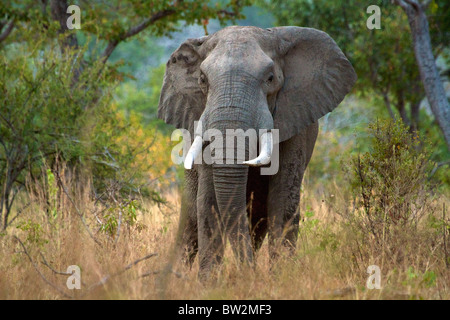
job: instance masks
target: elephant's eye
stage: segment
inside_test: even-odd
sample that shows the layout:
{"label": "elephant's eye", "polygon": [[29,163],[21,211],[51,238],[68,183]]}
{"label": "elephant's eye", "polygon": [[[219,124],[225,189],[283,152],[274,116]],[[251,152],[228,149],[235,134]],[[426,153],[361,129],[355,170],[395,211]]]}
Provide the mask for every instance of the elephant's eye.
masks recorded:
{"label": "elephant's eye", "polygon": [[202,73],[199,78],[199,82],[202,84],[206,84],[207,80],[205,75]]}
{"label": "elephant's eye", "polygon": [[268,77],[267,82],[270,83],[273,81],[274,77],[274,75],[272,74]]}
{"label": "elephant's eye", "polygon": [[208,81],[206,75],[205,75],[202,73],[201,72],[199,79],[198,78],[199,85],[202,91],[206,94],[206,93],[208,89]]}

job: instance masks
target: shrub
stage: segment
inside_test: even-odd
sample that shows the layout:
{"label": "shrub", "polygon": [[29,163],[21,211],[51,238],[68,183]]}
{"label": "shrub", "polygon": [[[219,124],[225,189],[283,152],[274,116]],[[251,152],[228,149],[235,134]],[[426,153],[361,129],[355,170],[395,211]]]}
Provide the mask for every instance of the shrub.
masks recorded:
{"label": "shrub", "polygon": [[431,195],[428,177],[433,167],[433,163],[429,160],[430,154],[426,141],[422,141],[418,134],[409,132],[407,127],[399,120],[395,122],[390,120],[377,121],[369,125],[369,152],[351,157],[344,165],[344,171],[347,175],[354,200],[355,209],[362,214],[363,227],[375,237],[377,241],[388,237],[391,226],[416,226],[425,211]]}
{"label": "shrub", "polygon": [[[36,45],[18,44],[10,45],[4,55],[0,55],[0,231],[10,225],[14,201],[25,189],[27,178],[37,183],[34,190],[44,186],[48,215],[57,216],[57,197],[61,195],[61,176],[64,172],[58,165],[64,163],[76,180],[91,179],[93,184],[93,195],[97,200],[111,203],[113,192],[116,202],[126,203],[138,196],[148,197],[159,203],[164,202],[156,189],[162,184],[160,180],[174,181],[174,170],[170,171],[170,139],[167,135],[159,134],[157,128],[145,123],[141,117],[132,112],[128,116],[119,111],[113,100],[112,94],[121,77],[115,65],[106,65],[100,60],[86,61],[79,58],[87,54],[88,45],[61,53],[58,43],[37,37]],[[15,210],[21,212],[23,207]]]}

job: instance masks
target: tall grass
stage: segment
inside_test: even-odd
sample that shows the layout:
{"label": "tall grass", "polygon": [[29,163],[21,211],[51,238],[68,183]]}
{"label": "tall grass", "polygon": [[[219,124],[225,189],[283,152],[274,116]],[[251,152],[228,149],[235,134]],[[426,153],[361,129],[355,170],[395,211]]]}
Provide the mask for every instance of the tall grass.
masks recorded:
{"label": "tall grass", "polygon": [[[17,203],[31,203],[0,238],[0,299],[262,299],[450,299],[450,270],[446,264],[445,239],[448,247],[448,232],[442,216],[444,204],[448,205],[448,198],[434,199],[414,232],[397,230],[388,244],[389,250],[381,250],[357,224],[362,221],[356,213],[350,193],[340,186],[330,187],[334,192],[328,196],[319,195],[311,190],[307,178],[302,195],[301,209],[302,215],[296,254],[291,257],[282,257],[274,266],[270,267],[267,242],[262,245],[254,270],[235,264],[229,245],[216,281],[201,284],[197,277],[198,263],[191,269],[175,263],[173,257],[173,246],[177,232],[180,197],[176,191],[166,194],[168,205],[157,205],[138,199],[135,222],[127,224],[123,217],[120,229],[116,227],[112,233],[106,231],[108,209],[91,197],[89,178],[82,185],[78,184],[66,173],[60,177],[65,190],[58,189],[57,204],[49,202],[39,188],[48,190],[49,186],[28,182],[29,191]],[[65,284],[69,276],[64,273],[71,264],[81,267],[81,290],[69,290]],[[378,265],[381,270],[381,289],[369,290],[366,286],[368,265]]]}

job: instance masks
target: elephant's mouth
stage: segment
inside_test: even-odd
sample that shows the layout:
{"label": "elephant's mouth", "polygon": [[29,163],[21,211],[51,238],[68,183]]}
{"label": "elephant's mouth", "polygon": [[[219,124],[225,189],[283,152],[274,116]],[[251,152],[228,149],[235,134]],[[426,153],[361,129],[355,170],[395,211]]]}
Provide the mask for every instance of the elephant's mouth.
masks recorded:
{"label": "elephant's mouth", "polygon": [[[250,166],[261,166],[269,164],[271,160],[273,149],[273,139],[272,132],[268,131],[261,134],[260,139],[261,144],[260,151],[259,155],[255,158],[247,161],[243,161],[243,164]],[[204,142],[201,136],[197,135],[194,140],[186,156],[184,161],[184,165],[185,169],[192,169],[195,160],[200,153],[202,153]],[[226,150],[222,150],[222,154],[226,154]]]}

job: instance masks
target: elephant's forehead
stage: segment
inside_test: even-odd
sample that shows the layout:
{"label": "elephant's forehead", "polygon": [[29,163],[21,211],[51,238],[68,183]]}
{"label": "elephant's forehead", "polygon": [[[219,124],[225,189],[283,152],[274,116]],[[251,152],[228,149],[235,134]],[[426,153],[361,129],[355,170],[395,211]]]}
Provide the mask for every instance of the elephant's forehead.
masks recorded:
{"label": "elephant's forehead", "polygon": [[233,72],[243,71],[257,78],[269,68],[273,63],[270,57],[259,47],[257,42],[253,40],[248,40],[250,41],[236,43],[232,41],[223,41],[215,47],[214,51],[203,61],[201,68],[208,76],[216,76],[228,71]]}
{"label": "elephant's forehead", "polygon": [[211,40],[212,47],[214,47],[221,43],[227,43],[231,44],[235,46],[245,46],[249,44],[257,45],[266,52],[269,53],[277,48],[277,39],[275,35],[271,32],[266,29],[250,26],[231,26],[223,29],[219,31],[212,35]]}
{"label": "elephant's forehead", "polygon": [[216,32],[214,35],[217,36],[224,38],[227,37],[233,37],[248,36],[246,37],[252,36],[256,36],[261,35],[265,33],[271,33],[264,29],[258,27],[250,26],[231,26],[222,29]]}
{"label": "elephant's forehead", "polygon": [[211,75],[222,73],[231,69],[240,69],[259,78],[260,73],[264,73],[266,68],[270,67],[273,63],[272,59],[274,54],[275,41],[271,41],[271,34],[265,30],[254,27],[228,27],[215,34],[211,41],[210,45],[213,44],[206,58],[202,64],[202,70],[206,73]]}

